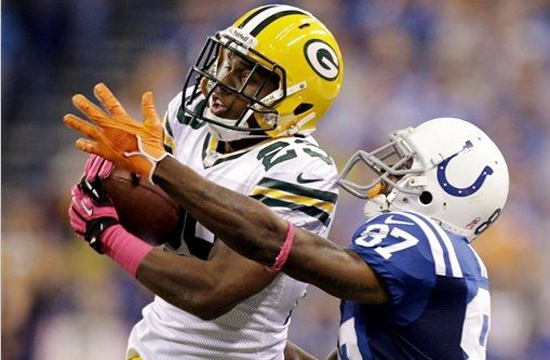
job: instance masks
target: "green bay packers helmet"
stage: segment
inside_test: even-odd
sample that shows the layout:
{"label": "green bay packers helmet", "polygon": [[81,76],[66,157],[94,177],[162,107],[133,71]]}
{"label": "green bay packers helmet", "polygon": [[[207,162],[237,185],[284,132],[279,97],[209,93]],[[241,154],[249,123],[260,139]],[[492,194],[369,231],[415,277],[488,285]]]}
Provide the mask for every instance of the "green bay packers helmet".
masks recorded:
{"label": "green bay packers helmet", "polygon": [[[304,10],[289,5],[266,5],[247,12],[230,27],[208,38],[196,62],[189,72],[185,84],[183,94],[183,108],[187,115],[203,120],[209,123],[211,129],[218,134],[221,140],[231,141],[251,137],[275,137],[302,134],[306,135],[314,131],[318,123],[327,111],[340,90],[343,76],[343,62],[341,53],[335,38],[322,22]],[[237,119],[226,119],[215,116],[209,109],[215,88],[220,88],[238,94],[250,103]],[[223,83],[217,76],[223,53],[230,51],[251,65],[251,73],[238,87]],[[264,81],[253,94],[244,91],[255,72],[261,74]],[[278,87],[267,95],[260,97],[260,93],[267,83],[275,79],[278,83]],[[249,121],[253,117],[256,121]]]}

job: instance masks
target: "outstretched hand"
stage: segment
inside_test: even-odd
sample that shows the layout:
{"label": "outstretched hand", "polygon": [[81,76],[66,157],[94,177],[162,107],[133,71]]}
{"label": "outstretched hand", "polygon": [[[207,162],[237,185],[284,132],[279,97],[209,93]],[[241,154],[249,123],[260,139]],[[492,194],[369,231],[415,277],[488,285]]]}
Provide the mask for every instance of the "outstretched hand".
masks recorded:
{"label": "outstretched hand", "polygon": [[94,94],[106,110],[104,111],[82,95],[78,94],[72,97],[72,101],[75,107],[87,117],[91,122],[82,119],[72,114],[66,114],[63,119],[65,125],[87,137],[78,139],[75,146],[80,150],[98,155],[110,161],[118,167],[134,173],[146,175],[152,183],[152,177],[157,163],[169,155],[164,149],[163,144],[162,127],[158,118],[153,101],[153,96],[151,92],[144,93],[142,97],[142,104],[143,122],[136,121],[130,117],[120,103],[104,83],[99,83],[94,88]]}

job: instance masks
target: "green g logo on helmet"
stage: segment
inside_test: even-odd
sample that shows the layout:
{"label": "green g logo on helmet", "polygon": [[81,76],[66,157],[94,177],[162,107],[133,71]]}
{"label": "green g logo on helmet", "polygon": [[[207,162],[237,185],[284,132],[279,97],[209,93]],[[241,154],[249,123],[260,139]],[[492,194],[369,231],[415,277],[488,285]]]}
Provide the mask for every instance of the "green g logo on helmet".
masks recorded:
{"label": "green g logo on helmet", "polygon": [[[190,117],[202,120],[217,127],[218,132],[224,131],[229,139],[229,132],[239,132],[238,138],[255,137],[280,137],[298,134],[307,135],[313,132],[339,93],[343,79],[344,69],[344,62],[337,42],[333,35],[321,21],[305,10],[289,5],[271,4],[252,9],[240,17],[229,27],[208,38],[195,64],[188,74],[182,95],[185,112]],[[217,119],[211,116],[202,107],[192,106],[203,98],[204,105],[211,102],[213,91],[220,86],[249,102],[249,106],[240,114],[231,119]],[[235,87],[230,86],[217,77],[218,67],[223,59],[224,54],[232,54],[250,65],[251,71],[246,81]],[[261,79],[269,80],[277,85],[276,89],[266,95],[259,96],[260,92],[246,93],[245,89],[250,88],[249,79],[262,72]]]}
{"label": "green g logo on helmet", "polygon": [[320,40],[314,39],[307,42],[304,47],[304,53],[307,60],[312,69],[321,77],[326,80],[331,81],[335,80],[338,76],[339,72],[339,65],[338,58],[335,51],[331,48],[329,44]]}

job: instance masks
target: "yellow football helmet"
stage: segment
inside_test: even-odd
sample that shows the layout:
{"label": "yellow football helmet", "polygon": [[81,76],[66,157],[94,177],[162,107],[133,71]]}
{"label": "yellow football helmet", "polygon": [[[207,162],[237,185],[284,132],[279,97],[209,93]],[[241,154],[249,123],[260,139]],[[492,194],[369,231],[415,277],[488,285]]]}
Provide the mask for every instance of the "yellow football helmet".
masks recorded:
{"label": "yellow football helmet", "polygon": [[[250,137],[274,137],[312,133],[340,91],[343,77],[343,59],[335,38],[323,24],[311,14],[301,9],[286,5],[266,5],[247,12],[230,27],[208,38],[195,64],[189,71],[183,91],[183,107],[187,115],[206,121],[220,135],[220,139],[238,139]],[[247,99],[249,103],[247,107],[237,119],[226,119],[215,116],[208,109],[213,92],[218,87],[231,91]],[[230,51],[251,64],[251,73],[238,88],[222,83],[216,73],[226,51]],[[265,80],[255,93],[251,95],[244,91],[254,72],[260,73]],[[259,94],[271,78],[278,81],[278,88],[260,99]],[[228,130],[234,134],[238,131],[239,135],[227,136]],[[252,115],[256,121],[249,121]]]}

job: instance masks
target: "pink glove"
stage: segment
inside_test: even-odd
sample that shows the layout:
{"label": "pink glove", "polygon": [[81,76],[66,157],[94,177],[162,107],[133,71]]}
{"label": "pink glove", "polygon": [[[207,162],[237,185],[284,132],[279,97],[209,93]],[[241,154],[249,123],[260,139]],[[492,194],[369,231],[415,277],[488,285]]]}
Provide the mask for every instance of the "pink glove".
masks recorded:
{"label": "pink glove", "polygon": [[112,170],[114,166],[112,163],[105,159],[94,154],[92,154],[88,159],[85,165],[84,174],[85,178],[90,181],[97,177],[104,178],[108,176]]}
{"label": "pink glove", "polygon": [[92,248],[101,254],[105,253],[133,276],[135,277],[138,266],[153,247],[140,240],[126,231],[119,223],[118,215],[111,201],[101,186],[101,180],[108,176],[114,167],[111,162],[92,154],[86,163],[84,174],[79,184],[74,185],[71,189],[72,200],[69,212],[70,223],[77,235],[87,241]]}
{"label": "pink glove", "polygon": [[[83,191],[85,177],[82,182],[73,186],[71,189],[72,202],[69,210],[69,217],[71,225],[77,235],[87,241],[93,249],[100,253],[103,253],[99,239],[105,230],[111,226],[118,224],[118,215],[114,207],[110,201],[106,201],[99,203],[93,200],[88,194]],[[98,198],[108,199],[99,190]],[[91,191],[96,191],[96,188]]]}
{"label": "pink glove", "polygon": [[94,201],[101,203],[107,202],[106,195],[101,194],[101,180],[108,176],[114,167],[112,163],[94,154],[92,154],[88,159],[85,165],[84,172],[81,181],[82,186],[87,193],[91,195]]}
{"label": "pink glove", "polygon": [[[126,231],[118,222],[118,214],[111,203],[98,204],[86,193],[82,189],[84,178],[81,183],[73,186],[71,190],[72,200],[69,212],[70,223],[76,233],[82,238],[88,242],[90,246],[100,254],[104,253],[110,257],[135,278],[138,267],[148,253],[153,250],[152,246],[140,240]],[[100,199],[103,194],[99,194]]]}

